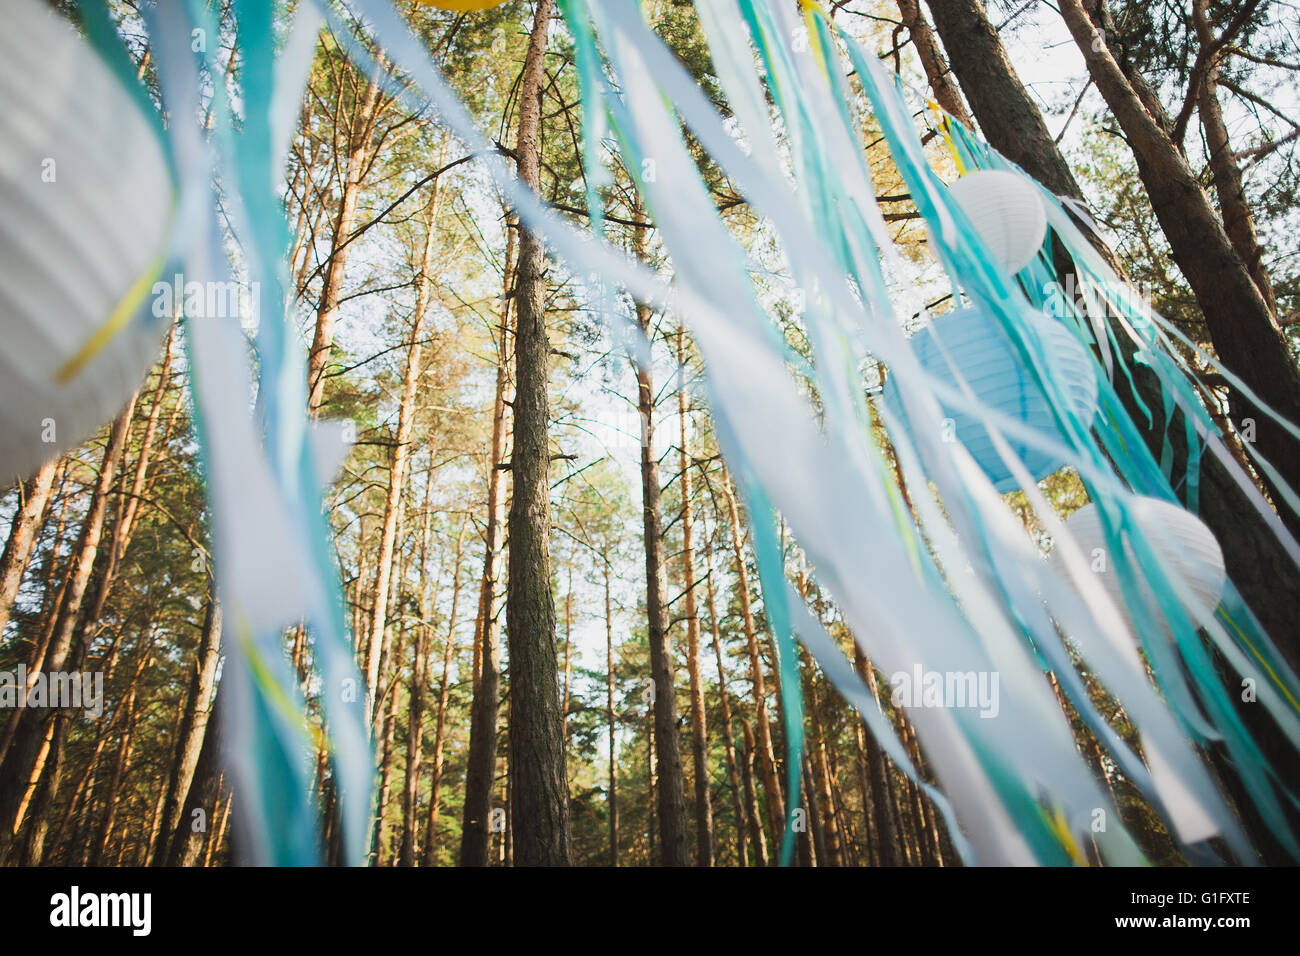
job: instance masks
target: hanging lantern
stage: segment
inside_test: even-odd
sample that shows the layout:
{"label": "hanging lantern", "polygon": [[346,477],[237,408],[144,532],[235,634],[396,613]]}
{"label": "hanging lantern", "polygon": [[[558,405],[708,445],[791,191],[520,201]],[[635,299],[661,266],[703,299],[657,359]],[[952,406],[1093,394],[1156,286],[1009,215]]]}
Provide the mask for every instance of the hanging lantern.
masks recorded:
{"label": "hanging lantern", "polygon": [[949,193],[970,221],[993,255],[996,263],[1008,274],[1015,274],[1033,262],[1043,244],[1046,234],[1046,213],[1036,185],[1024,175],[1002,170],[981,170],[965,174],[949,186]]}
{"label": "hanging lantern", "polygon": [[[1226,585],[1226,572],[1222,551],[1212,531],[1197,517],[1178,505],[1152,497],[1136,497],[1129,507],[1139,530],[1151,547],[1165,573],[1180,580],[1204,612],[1213,613],[1220,602]],[[1089,503],[1064,521],[1093,572],[1119,607],[1125,609],[1125,600],[1115,562],[1109,553],[1100,513],[1095,504]],[[1152,615],[1163,620],[1158,603],[1144,580],[1139,584]],[[1070,580],[1062,559],[1055,548],[1050,559],[1064,579]],[[1137,565],[1130,545],[1126,541],[1125,549],[1128,568]]]}
{"label": "hanging lantern", "polygon": [[128,401],[159,353],[164,326],[144,308],[161,261],[171,204],[170,176],[159,141],[140,108],[88,44],[38,0],[17,0],[7,6],[6,29],[0,32],[0,98],[7,104],[0,114],[0,337],[0,482],[25,475],[58,452],[85,440]]}
{"label": "hanging lantern", "polygon": [[[937,379],[956,385],[950,359],[981,403],[1053,437],[1059,434],[1048,400],[993,317],[980,308],[967,307],[939,317],[911,338],[910,343],[922,368]],[[1051,373],[1065,393],[1075,413],[1087,423],[1097,411],[1098,391],[1092,360],[1087,351],[1061,323],[1039,312],[1025,311],[1026,321],[1037,331],[1050,357]],[[1020,485],[1002,460],[986,429],[976,418],[944,405],[946,437],[961,442],[1000,492],[1012,491]],[[1005,434],[1006,441],[1036,481],[1060,469],[1062,462]],[[891,374],[884,385],[884,399],[897,414],[903,409],[895,377]]]}

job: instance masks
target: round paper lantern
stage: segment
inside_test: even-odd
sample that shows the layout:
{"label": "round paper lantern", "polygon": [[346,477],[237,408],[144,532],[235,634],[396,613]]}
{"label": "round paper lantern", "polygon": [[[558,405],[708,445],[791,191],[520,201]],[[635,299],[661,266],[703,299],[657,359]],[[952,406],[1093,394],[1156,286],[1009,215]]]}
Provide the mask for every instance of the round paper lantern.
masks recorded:
{"label": "round paper lantern", "polygon": [[[1059,434],[1047,399],[992,316],[978,308],[968,307],[941,316],[911,337],[910,344],[921,366],[935,378],[955,385],[952,362],[980,402],[1049,436]],[[1049,353],[1056,382],[1062,387],[1073,410],[1089,422],[1097,409],[1098,389],[1092,362],[1086,350],[1061,323],[1039,312],[1025,311],[1025,320],[1039,333]],[[1016,489],[1019,484],[1003,462],[984,426],[975,418],[945,404],[942,411],[949,420],[950,437],[963,444],[1000,493]],[[1010,447],[1036,481],[1061,468],[1058,459],[1004,434]],[[884,399],[898,414],[903,409],[895,376],[890,375],[884,386]]]}
{"label": "round paper lantern", "polygon": [[158,138],[138,106],[88,44],[39,0],[16,0],[6,7],[6,24],[0,38],[0,166],[0,416],[0,482],[29,473],[54,454],[87,438],[126,403],[159,353],[164,326],[144,308],[161,262],[172,199],[170,177]]}
{"label": "round paper lantern", "polygon": [[992,253],[997,264],[1008,274],[1017,273],[1031,263],[1042,247],[1046,234],[1046,214],[1036,185],[1024,175],[1002,170],[980,170],[963,175],[949,187],[950,194],[971,222]]}
{"label": "round paper lantern", "polygon": [[[1136,497],[1130,507],[1139,530],[1154,552],[1164,573],[1182,581],[1202,609],[1211,614],[1220,603],[1226,583],[1224,557],[1214,534],[1199,518],[1176,504],[1152,497]],[[1089,503],[1065,520],[1065,526],[1072,534],[1090,568],[1120,608],[1125,608],[1125,600],[1115,562],[1108,550],[1100,514],[1095,504]],[[1158,603],[1144,579],[1138,584],[1152,614],[1163,620]],[[1060,574],[1070,580],[1059,552],[1055,547],[1049,558]],[[1136,565],[1131,545],[1125,541],[1127,567]]]}

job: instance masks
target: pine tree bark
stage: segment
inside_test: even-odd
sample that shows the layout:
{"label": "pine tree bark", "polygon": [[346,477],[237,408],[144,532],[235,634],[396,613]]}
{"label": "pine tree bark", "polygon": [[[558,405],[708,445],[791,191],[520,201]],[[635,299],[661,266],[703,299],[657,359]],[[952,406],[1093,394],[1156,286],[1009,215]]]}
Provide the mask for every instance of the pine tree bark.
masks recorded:
{"label": "pine tree bark", "polygon": [[609,765],[607,799],[609,819],[609,847],[610,865],[617,868],[619,860],[618,835],[618,778],[616,730],[613,624],[611,593],[611,569],[607,554],[604,566],[604,597],[606,632],[607,693],[606,708],[606,719],[608,727],[608,761]]}
{"label": "pine tree bark", "polygon": [[[457,540],[454,565],[452,601],[444,650],[439,688],[438,706],[435,722],[435,735],[431,791],[425,849],[423,861],[425,866],[433,866],[436,862],[437,831],[440,811],[441,786],[444,767],[445,731],[450,684],[450,664],[456,649],[455,634],[458,619],[460,588],[460,574],[465,526],[463,524]],[[427,684],[427,677],[422,678]]]}
{"label": "pine tree bark", "polygon": [[755,734],[748,720],[742,717],[741,722],[743,750],[741,756],[741,768],[747,813],[747,822],[750,830],[751,842],[755,850],[755,859],[759,867],[766,867],[770,864],[766,837],[761,818],[758,797],[758,789],[755,782],[757,755],[757,744]]}
{"label": "pine tree bark", "polygon": [[[397,857],[398,866],[415,867],[418,853],[419,778],[422,760],[425,702],[425,690],[429,677],[428,669],[429,609],[427,572],[431,529],[432,466],[426,474],[424,495],[420,513],[420,532],[418,558],[420,604],[420,616],[415,628],[412,665],[408,686],[407,726],[405,746],[406,758],[403,785],[401,837]],[[458,596],[459,574],[459,554],[463,537],[458,542],[457,565],[454,572],[453,593]]]}
{"label": "pine tree bark", "polygon": [[902,21],[906,27],[936,101],[943,110],[960,121],[969,128],[974,128],[974,124],[966,108],[957,85],[952,78],[952,73],[939,48],[920,8],[918,0],[896,0]]}
{"label": "pine tree bark", "polygon": [[[640,469],[642,489],[646,587],[647,625],[653,698],[653,719],[658,779],[658,817],[662,864],[666,866],[689,866],[684,786],[676,712],[674,663],[665,592],[665,555],[661,495],[654,435],[655,396],[651,368],[640,363],[634,363],[641,431]],[[647,306],[637,303],[637,319],[643,331],[649,336],[651,313]],[[644,259],[643,237],[638,231],[633,250],[638,259]]]}
{"label": "pine tree bark", "polygon": [[[1220,55],[1215,54],[1206,65],[1197,100],[1197,109],[1205,134],[1210,166],[1225,230],[1234,249],[1246,267],[1271,313],[1277,318],[1277,306],[1271,279],[1263,261],[1264,251],[1259,241],[1254,218],[1245,194],[1241,170],[1234,155],[1218,95]],[[1202,49],[1212,49],[1216,40],[1209,21],[1209,0],[1194,0],[1192,6],[1193,24]]]}
{"label": "pine tree bark", "polygon": [[208,602],[196,662],[191,673],[190,684],[177,735],[178,744],[167,785],[162,820],[162,842],[155,857],[165,860],[170,858],[172,845],[180,836],[183,809],[188,798],[210,724],[215,702],[216,675],[221,653],[222,616],[214,588]]}
{"label": "pine tree bark", "polygon": [[496,616],[497,586],[500,565],[502,512],[501,484],[505,446],[505,408],[510,349],[512,287],[517,279],[514,260],[516,228],[507,221],[507,242],[503,272],[503,303],[499,335],[491,446],[488,462],[488,495],[483,566],[473,646],[473,689],[460,855],[460,866],[488,866],[490,845],[489,822],[497,756],[497,729],[500,687],[499,635]]}
{"label": "pine tree bark", "polygon": [[[679,462],[679,482],[682,504],[681,516],[682,534],[682,564],[685,620],[688,640],[687,659],[690,693],[696,836],[696,866],[713,866],[714,860],[713,817],[710,790],[706,717],[704,691],[700,665],[700,628],[695,590],[696,578],[693,544],[693,519],[687,429],[687,394],[684,380],[678,386]],[[684,378],[686,365],[685,333],[680,326],[675,336],[679,372]]]}
{"label": "pine tree bark", "polygon": [[190,786],[185,798],[179,823],[172,835],[165,853],[158,857],[159,864],[174,867],[190,867],[209,864],[212,848],[219,843],[230,809],[230,797],[226,802],[224,814],[219,804],[222,786],[221,764],[224,733],[221,718],[221,694],[218,686]]}
{"label": "pine tree bark", "polygon": [[313,338],[308,360],[309,410],[312,415],[318,414],[324,399],[325,370],[334,340],[334,332],[342,297],[344,273],[350,250],[349,243],[356,225],[356,211],[364,177],[372,155],[371,139],[377,117],[380,89],[379,78],[372,75],[354,111],[348,129],[347,162],[340,186],[341,193],[334,223],[329,260],[324,275]]}
{"label": "pine tree bark", "polygon": [[1055,193],[1081,200],[1082,195],[1067,164],[1052,140],[1041,113],[1017,78],[996,30],[986,15],[984,4],[976,0],[927,0],[936,29],[948,54],[948,59],[986,139],[1008,158],[1027,171]]}
{"label": "pine tree bark", "polygon": [[[899,850],[901,836],[897,823],[897,815],[892,805],[892,789],[886,757],[878,742],[874,740],[869,731],[864,728],[863,733],[869,768],[872,809],[878,860],[880,865],[890,867],[900,865]],[[873,698],[878,700],[877,684],[872,666],[854,642],[855,668],[868,686]]]}
{"label": "pine tree bark", "polygon": [[3,553],[0,557],[0,636],[7,624],[42,523],[56,471],[59,467],[59,459],[55,458],[42,465],[37,472],[20,486],[20,505],[12,520]]}
{"label": "pine tree bark", "polygon": [[739,776],[732,724],[732,712],[726,670],[723,658],[713,579],[712,546],[706,549],[706,579],[707,603],[716,662],[725,751],[735,819],[738,866],[748,867],[746,830],[751,818],[756,822],[758,818],[757,808],[747,808]]}
{"label": "pine tree bark", "polygon": [[435,229],[440,193],[436,180],[425,214],[425,237],[416,282],[417,296],[409,332],[410,338],[407,351],[399,409],[399,418],[390,464],[381,532],[366,673],[367,686],[370,692],[370,721],[373,736],[376,729],[376,697],[380,691],[379,683],[380,665],[383,658],[394,554],[412,436],[414,428],[416,391],[422,370],[422,340],[430,294],[430,274],[436,237]]}
{"label": "pine tree bark", "polygon": [[729,480],[724,477],[722,488],[730,522],[733,551],[737,577],[737,595],[740,603],[749,659],[751,680],[754,694],[758,749],[756,756],[757,766],[763,785],[772,840],[780,840],[785,828],[785,810],[782,787],[776,761],[767,706],[767,688],[758,643],[757,631],[752,612],[748,576],[744,559],[743,545],[744,539],[734,491]]}
{"label": "pine tree bark", "polygon": [[[514,405],[514,439],[511,460],[513,491],[509,515],[507,622],[510,658],[511,714],[509,733],[512,783],[511,822],[514,862],[521,866],[568,865],[572,859],[564,721],[557,670],[554,598],[550,570],[549,398],[549,353],[545,301],[545,257],[541,239],[521,224],[516,292],[516,395]],[[540,181],[542,79],[553,0],[538,0],[520,87],[518,134],[516,144],[518,176],[526,186],[536,189]]]}

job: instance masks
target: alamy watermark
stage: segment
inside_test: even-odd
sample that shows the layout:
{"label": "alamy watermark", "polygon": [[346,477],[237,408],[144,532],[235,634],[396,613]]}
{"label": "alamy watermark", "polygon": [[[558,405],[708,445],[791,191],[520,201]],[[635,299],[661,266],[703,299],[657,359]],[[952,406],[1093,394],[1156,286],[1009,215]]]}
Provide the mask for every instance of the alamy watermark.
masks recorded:
{"label": "alamy watermark", "polygon": [[910,673],[905,671],[895,672],[889,679],[893,690],[891,700],[895,706],[910,708],[979,708],[980,718],[995,718],[999,712],[999,672],[979,671],[954,672],[924,671],[918,663]]}
{"label": "alamy watermark", "polygon": [[152,286],[152,314],[158,318],[167,318],[180,314],[193,318],[250,318],[255,316],[260,293],[260,283],[254,282],[246,286],[234,281],[225,282],[186,280],[182,274],[176,273],[171,282],[159,281]]}
{"label": "alamy watermark", "polygon": [[97,719],[104,713],[103,672],[66,672],[58,671],[29,673],[24,664],[14,671],[0,671],[0,709],[25,708],[81,709],[88,718]]}

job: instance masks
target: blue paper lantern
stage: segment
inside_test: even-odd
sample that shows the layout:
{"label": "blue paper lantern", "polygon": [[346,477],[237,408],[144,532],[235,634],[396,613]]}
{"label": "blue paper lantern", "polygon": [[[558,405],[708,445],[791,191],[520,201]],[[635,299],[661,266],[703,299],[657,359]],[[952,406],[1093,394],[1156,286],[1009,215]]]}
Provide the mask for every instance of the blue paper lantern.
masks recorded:
{"label": "blue paper lantern", "polygon": [[[910,344],[921,366],[933,377],[957,386],[949,361],[957,368],[980,402],[1047,435],[1060,436],[1048,400],[993,316],[978,307],[967,307],[941,316],[911,337]],[[1090,421],[1097,409],[1098,391],[1092,360],[1086,350],[1062,324],[1040,312],[1026,311],[1025,319],[1039,335],[1049,355],[1052,376],[1063,389],[1076,413],[1085,421]],[[1000,493],[1020,487],[1000,456],[990,436],[978,419],[943,403],[947,432],[964,445]],[[1039,480],[1061,468],[1063,462],[1006,434],[1004,438],[1035,480]],[[889,375],[884,387],[884,399],[894,413],[900,416],[903,408],[895,375]]]}

